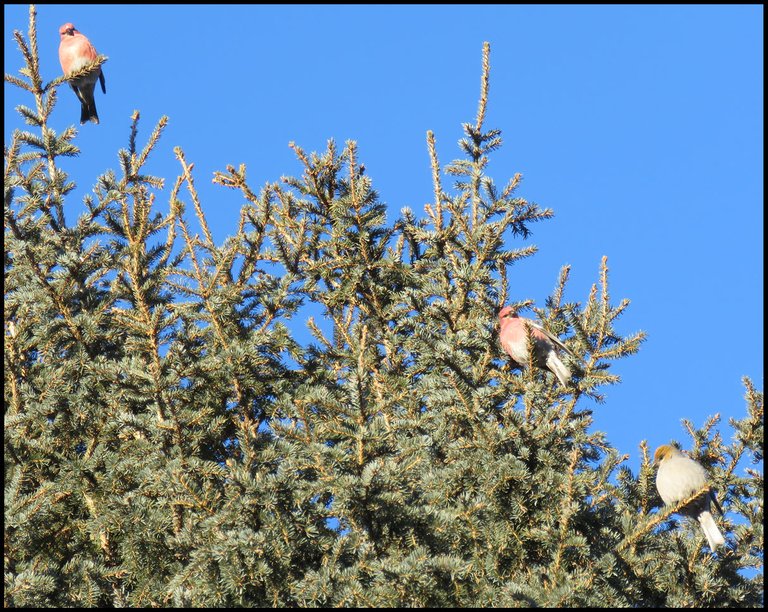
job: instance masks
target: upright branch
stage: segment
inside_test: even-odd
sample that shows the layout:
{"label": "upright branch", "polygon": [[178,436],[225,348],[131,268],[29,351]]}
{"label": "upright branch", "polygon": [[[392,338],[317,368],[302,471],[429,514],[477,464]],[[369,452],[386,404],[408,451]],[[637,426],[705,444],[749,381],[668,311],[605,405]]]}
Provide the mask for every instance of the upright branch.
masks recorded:
{"label": "upright branch", "polygon": [[490,77],[490,44],[484,41],[483,46],[482,64],[481,81],[481,88],[478,109],[476,118],[475,131],[480,134],[485,117],[488,96]]}

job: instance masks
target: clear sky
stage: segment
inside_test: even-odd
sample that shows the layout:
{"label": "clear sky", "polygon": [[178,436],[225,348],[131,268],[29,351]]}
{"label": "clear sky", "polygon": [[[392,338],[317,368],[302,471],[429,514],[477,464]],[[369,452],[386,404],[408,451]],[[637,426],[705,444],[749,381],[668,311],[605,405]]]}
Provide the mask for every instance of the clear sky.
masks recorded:
{"label": "clear sky", "polygon": [[[38,5],[38,37],[44,81],[60,76],[58,26],[71,20],[109,60],[104,67],[108,94],[95,93],[101,124],[79,126],[79,104],[70,89],[61,86],[52,124],[57,131],[76,124],[81,155],[62,164],[79,186],[70,198],[73,222],[82,199],[105,169],[118,169],[117,150],[128,146],[131,112],[141,111],[140,148],[162,114],[171,120],[147,168],[167,181],[158,202],[163,211],[179,167],[172,150],[179,145],[195,165],[194,176],[217,241],[236,231],[240,199],[236,193],[211,184],[212,172],[245,162],[252,187],[303,171],[287,143],[294,141],[307,151],[323,151],[328,138],[358,142],[359,158],[394,219],[404,205],[421,215],[433,196],[425,133],[434,130],[441,163],[460,157],[461,123],[475,120],[480,82],[482,42],[491,43],[491,82],[486,128],[501,128],[505,146],[492,157],[488,171],[501,186],[517,171],[525,177],[517,194],[555,211],[555,218],[532,227],[539,254],[516,265],[509,275],[513,300],[532,299],[541,306],[554,287],[562,264],[573,266],[566,300],[584,302],[598,275],[601,256],[608,256],[613,304],[626,297],[633,302],[616,326],[622,334],[644,329],[649,337],[639,353],[612,366],[624,382],[605,389],[607,402],[594,408],[595,425],[638,469],[640,440],[647,439],[652,448],[673,438],[690,445],[679,420],[687,417],[700,427],[709,415],[721,413],[726,440],[731,436],[728,417],[745,417],[743,374],[763,389],[763,7],[757,6],[263,6]],[[17,74],[23,62],[10,33],[28,28],[28,5],[5,6],[4,11],[5,73]],[[5,85],[5,143],[20,120],[13,107],[34,101]]]}

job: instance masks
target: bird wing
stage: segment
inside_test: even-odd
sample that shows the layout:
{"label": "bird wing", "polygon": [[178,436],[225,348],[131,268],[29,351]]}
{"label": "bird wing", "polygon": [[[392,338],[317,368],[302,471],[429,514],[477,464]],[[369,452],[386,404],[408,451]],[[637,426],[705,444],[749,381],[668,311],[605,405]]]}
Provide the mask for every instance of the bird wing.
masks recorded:
{"label": "bird wing", "polygon": [[573,353],[557,336],[550,332],[541,325],[539,323],[531,321],[530,324],[542,333],[557,346],[573,357],[576,357]]}
{"label": "bird wing", "polygon": [[725,515],[724,514],[723,510],[718,501],[715,493],[714,489],[710,489],[709,496],[710,494],[710,499],[721,516]]}

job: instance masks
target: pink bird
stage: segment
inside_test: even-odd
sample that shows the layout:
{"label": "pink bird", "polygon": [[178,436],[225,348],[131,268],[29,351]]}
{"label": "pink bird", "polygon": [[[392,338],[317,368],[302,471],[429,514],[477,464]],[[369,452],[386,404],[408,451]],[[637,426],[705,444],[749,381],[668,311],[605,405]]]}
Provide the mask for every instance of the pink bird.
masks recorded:
{"label": "pink bird", "polygon": [[[86,36],[77,31],[73,23],[66,23],[59,28],[60,37],[59,58],[64,74],[68,75],[79,70],[96,59],[98,55],[95,49]],[[103,93],[106,93],[104,76],[100,68],[97,72],[93,72],[68,82],[81,102],[81,113],[80,124],[90,120],[98,125],[99,121],[94,99],[94,90],[97,79],[99,80]]]}
{"label": "pink bird", "polygon": [[500,310],[498,317],[500,322],[500,340],[502,347],[514,361],[521,365],[528,365],[529,355],[526,331],[525,327],[529,325],[534,343],[533,349],[534,365],[542,369],[546,368],[553,372],[565,389],[572,375],[571,371],[560,359],[556,351],[556,346],[573,356],[571,352],[559,338],[534,321],[518,315],[516,311],[509,305]]}

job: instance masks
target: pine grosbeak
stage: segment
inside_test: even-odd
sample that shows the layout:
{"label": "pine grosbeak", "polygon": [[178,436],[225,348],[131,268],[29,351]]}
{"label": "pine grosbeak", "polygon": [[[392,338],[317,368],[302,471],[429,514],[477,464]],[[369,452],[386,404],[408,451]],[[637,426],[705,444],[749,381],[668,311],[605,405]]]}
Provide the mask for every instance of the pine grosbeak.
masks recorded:
{"label": "pine grosbeak", "polygon": [[535,321],[518,315],[516,311],[510,306],[506,306],[499,311],[500,333],[499,337],[502,347],[514,361],[521,365],[528,365],[529,351],[528,353],[526,326],[530,327],[534,343],[533,352],[535,366],[544,369],[548,369],[554,373],[564,388],[567,388],[567,384],[572,375],[571,371],[560,359],[556,351],[556,347],[572,355],[570,351],[558,337],[548,331]]}
{"label": "pine grosbeak", "polygon": [[[708,480],[707,472],[699,463],[688,457],[672,445],[662,445],[654,453],[654,463],[658,464],[656,483],[658,491],[665,504],[674,505],[691,496],[697,491],[701,491],[707,486]],[[719,505],[712,489],[708,489],[678,511],[682,514],[697,519],[707,539],[710,549],[714,551],[718,546],[724,544],[725,540],[716,523],[710,511],[712,503],[722,515],[722,510]]]}
{"label": "pine grosbeak", "polygon": [[[59,28],[60,37],[59,58],[64,74],[68,75],[81,69],[96,59],[98,55],[95,49],[88,39],[76,29],[72,23],[66,23]],[[70,85],[81,103],[81,113],[80,124],[90,120],[98,125],[99,121],[94,99],[94,92],[96,81],[99,80],[103,92],[106,93],[104,75],[100,68],[99,70],[69,81]]]}

